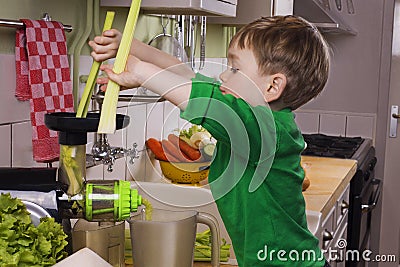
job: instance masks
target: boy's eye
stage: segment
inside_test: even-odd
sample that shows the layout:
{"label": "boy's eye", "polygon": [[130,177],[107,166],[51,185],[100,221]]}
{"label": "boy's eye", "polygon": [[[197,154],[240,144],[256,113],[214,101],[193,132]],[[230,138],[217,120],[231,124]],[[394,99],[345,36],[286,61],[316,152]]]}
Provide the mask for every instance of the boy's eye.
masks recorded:
{"label": "boy's eye", "polygon": [[230,71],[233,73],[237,73],[239,70],[239,69],[234,67],[230,67]]}

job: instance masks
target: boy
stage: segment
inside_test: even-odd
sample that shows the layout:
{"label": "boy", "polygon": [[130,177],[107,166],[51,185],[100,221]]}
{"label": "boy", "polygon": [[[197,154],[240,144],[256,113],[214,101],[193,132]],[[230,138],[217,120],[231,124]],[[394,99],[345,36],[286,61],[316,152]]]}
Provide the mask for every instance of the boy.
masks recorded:
{"label": "boy", "polygon": [[[279,16],[259,19],[243,27],[232,39],[228,51],[228,69],[220,75],[221,84],[193,72],[174,58],[134,40],[125,73],[117,74],[113,73],[110,66],[101,66],[110,79],[127,88],[143,86],[161,95],[181,109],[181,117],[206,128],[218,142],[216,152],[211,164],[208,178],[213,195],[227,230],[231,238],[239,266],[327,266],[318,245],[318,240],[308,231],[305,213],[305,205],[302,193],[303,170],[300,164],[300,155],[305,145],[301,133],[295,123],[292,111],[306,103],[318,95],[326,84],[329,70],[329,56],[328,47],[320,33],[308,22],[296,16]],[[94,59],[100,61],[114,56],[120,40],[120,34],[115,31],[109,31],[91,41]],[[98,83],[103,84],[107,83],[107,78],[99,78]]]}

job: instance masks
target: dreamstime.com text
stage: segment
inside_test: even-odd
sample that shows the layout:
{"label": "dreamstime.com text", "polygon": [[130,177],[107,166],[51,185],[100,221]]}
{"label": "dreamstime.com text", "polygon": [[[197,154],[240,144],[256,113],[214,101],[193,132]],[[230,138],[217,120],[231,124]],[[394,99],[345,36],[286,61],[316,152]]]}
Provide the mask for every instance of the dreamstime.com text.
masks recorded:
{"label": "dreamstime.com text", "polygon": [[261,249],[257,252],[257,259],[260,261],[271,261],[278,260],[283,262],[290,261],[300,262],[303,261],[307,262],[314,261],[322,261],[325,259],[329,262],[340,261],[338,262],[347,261],[353,261],[357,262],[361,261],[370,262],[397,262],[396,254],[375,254],[370,250],[367,249],[362,251],[356,250],[346,250],[347,243],[345,239],[339,239],[335,247],[330,248],[326,250],[322,250],[322,254],[317,253],[312,250],[305,250],[301,251],[293,250],[288,251],[284,250],[269,250],[267,244]]}

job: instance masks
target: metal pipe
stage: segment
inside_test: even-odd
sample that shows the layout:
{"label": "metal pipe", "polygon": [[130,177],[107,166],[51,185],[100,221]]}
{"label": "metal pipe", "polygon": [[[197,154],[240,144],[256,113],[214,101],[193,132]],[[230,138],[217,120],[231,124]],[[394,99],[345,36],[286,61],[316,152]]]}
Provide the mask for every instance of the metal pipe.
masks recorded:
{"label": "metal pipe", "polygon": [[[135,95],[119,95],[118,97],[118,101],[123,102],[132,102],[151,103],[164,101],[163,97],[157,96]],[[100,105],[102,104],[104,97],[104,95],[102,94],[97,94],[92,96],[92,99],[96,100]]]}
{"label": "metal pipe", "polygon": [[86,15],[86,24],[84,32],[77,44],[74,51],[73,58],[73,90],[74,102],[75,110],[78,106],[79,94],[79,70],[80,56],[82,48],[86,41],[89,37],[92,30],[93,20],[93,10],[94,0],[87,0]]}
{"label": "metal pipe", "polygon": [[100,0],[94,0],[94,7],[93,24],[93,31],[95,36],[98,36],[102,34],[102,32],[100,28],[100,22],[99,18],[100,8]]}
{"label": "metal pipe", "polygon": [[[17,20],[1,19],[0,20],[0,26],[4,27],[17,28],[23,28],[25,26],[23,22]],[[73,30],[72,26],[70,25],[63,25],[65,31],[70,32]]]}

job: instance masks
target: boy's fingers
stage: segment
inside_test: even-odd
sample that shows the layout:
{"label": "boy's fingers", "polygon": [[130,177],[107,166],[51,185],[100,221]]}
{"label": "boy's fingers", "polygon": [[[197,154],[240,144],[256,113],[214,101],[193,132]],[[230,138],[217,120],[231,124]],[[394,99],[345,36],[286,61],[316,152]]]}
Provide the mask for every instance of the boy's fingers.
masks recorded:
{"label": "boy's fingers", "polygon": [[103,92],[105,92],[107,88],[107,84],[104,84],[100,86],[99,89]]}
{"label": "boy's fingers", "polygon": [[108,69],[111,70],[113,67],[113,65],[107,64],[103,64],[100,66],[100,70],[104,71]]}
{"label": "boy's fingers", "polygon": [[116,33],[114,29],[109,29],[111,30],[107,30],[102,33],[103,36],[111,37],[115,37],[116,35]]}
{"label": "boy's fingers", "polygon": [[106,77],[100,77],[98,78],[97,78],[96,82],[99,84],[107,84],[109,79]]}

